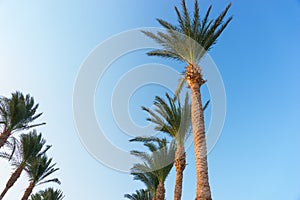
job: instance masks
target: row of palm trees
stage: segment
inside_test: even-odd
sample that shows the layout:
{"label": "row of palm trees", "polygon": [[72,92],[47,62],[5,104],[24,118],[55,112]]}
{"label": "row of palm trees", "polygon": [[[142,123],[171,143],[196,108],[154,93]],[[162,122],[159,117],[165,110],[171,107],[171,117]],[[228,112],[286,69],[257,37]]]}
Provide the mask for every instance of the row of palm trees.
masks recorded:
{"label": "row of palm trees", "polygon": [[[129,141],[132,142],[142,142],[144,146],[148,149],[150,153],[135,150],[131,151],[131,154],[141,159],[144,162],[136,164],[132,167],[131,172],[135,180],[141,181],[146,185],[147,189],[138,190],[133,194],[126,194],[125,197],[132,200],[165,200],[165,188],[164,183],[173,166],[175,166],[176,172],[176,180],[174,192],[174,199],[178,200],[181,199],[182,193],[183,173],[186,166],[186,158],[185,143],[191,132],[191,110],[188,93],[186,93],[184,104],[182,105],[179,98],[175,96],[173,98],[166,92],[166,100],[158,96],[155,97],[153,110],[143,107],[141,108],[151,116],[147,120],[155,125],[155,130],[164,134],[172,140],[168,141],[165,137],[137,137]],[[208,102],[204,108],[207,108]]]}
{"label": "row of palm trees", "polygon": [[[47,178],[59,169],[45,153],[52,147],[50,145],[46,145],[46,140],[43,138],[41,133],[38,134],[36,130],[28,130],[46,123],[33,124],[35,120],[40,117],[42,113],[36,114],[38,106],[39,105],[34,103],[34,99],[29,95],[24,96],[21,92],[14,92],[10,98],[4,97],[0,97],[0,157],[9,161],[14,170],[10,177],[7,181],[5,187],[0,195],[0,200],[2,200],[7,193],[17,181],[25,170],[29,178],[29,184],[22,197],[21,200],[28,200],[29,198],[32,200],[61,200],[65,197],[60,190],[56,190],[52,188],[47,189],[34,194],[32,192],[35,186],[50,182],[54,182],[60,184],[60,182],[57,178],[47,179]],[[24,131],[28,131],[28,133],[19,133]]]}
{"label": "row of palm trees", "polygon": [[[195,0],[193,13],[191,14],[187,8],[185,0],[182,0],[181,11],[175,6],[175,10],[177,17],[177,24],[173,24],[161,19],[156,19],[165,30],[156,32],[143,31],[143,33],[161,45],[162,49],[157,49],[149,52],[148,55],[174,59],[186,63],[184,76],[179,84],[179,89],[174,98],[166,95],[168,102],[157,96],[154,102],[154,110],[142,108],[152,116],[148,120],[155,124],[157,130],[170,136],[173,140],[167,143],[165,138],[136,138],[130,141],[136,141],[143,142],[150,152],[132,151],[132,154],[142,159],[143,163],[134,165],[131,172],[135,180],[140,180],[148,187],[144,190],[138,190],[133,194],[126,194],[125,197],[134,200],[164,200],[165,196],[164,182],[174,163],[176,171],[176,182],[174,192],[174,200],[180,200],[182,195],[182,190],[183,172],[186,166],[186,155],[184,143],[189,132],[191,126],[193,134],[194,148],[194,153],[196,164],[196,200],[211,200],[212,198],[208,177],[207,151],[203,109],[206,108],[202,104],[200,87],[206,83],[199,63],[209,49],[210,50],[232,19],[232,16],[224,20],[231,5],[230,3],[216,19],[210,19],[211,5],[202,19],[200,18],[199,5],[197,0]],[[180,89],[186,83],[191,92],[191,106],[189,103],[187,94],[182,107],[178,98]]]}

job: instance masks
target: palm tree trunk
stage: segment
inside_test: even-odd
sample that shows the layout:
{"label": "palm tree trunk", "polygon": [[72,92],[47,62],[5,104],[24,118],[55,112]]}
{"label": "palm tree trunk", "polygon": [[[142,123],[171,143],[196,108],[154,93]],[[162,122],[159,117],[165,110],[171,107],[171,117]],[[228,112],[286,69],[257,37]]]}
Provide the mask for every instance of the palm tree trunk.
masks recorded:
{"label": "palm tree trunk", "polygon": [[182,192],[183,173],[184,170],[186,165],[186,154],[183,146],[179,145],[178,145],[176,150],[175,159],[174,166],[175,164],[176,174],[176,181],[174,195],[174,200],[181,200]]}
{"label": "palm tree trunk", "polygon": [[21,200],[28,200],[28,199],[32,192],[34,187],[35,187],[35,183],[32,181],[31,181],[28,187],[25,191]]}
{"label": "palm tree trunk", "polygon": [[164,183],[162,182],[160,182],[158,186],[156,191],[156,195],[155,200],[165,200],[165,190]]}
{"label": "palm tree trunk", "polygon": [[211,193],[208,178],[207,150],[206,144],[206,140],[204,122],[204,117],[202,105],[200,89],[201,85],[205,83],[202,75],[201,70],[198,65],[190,64],[186,69],[186,78],[188,83],[191,90],[191,111],[192,125],[194,140],[194,149],[196,164],[196,174],[197,178],[196,191],[196,200],[211,200]]}
{"label": "palm tree trunk", "polygon": [[9,180],[7,181],[5,189],[3,190],[0,196],[0,199],[2,199],[10,188],[11,188],[20,176],[24,168],[24,164],[22,163],[21,163],[11,176]]}
{"label": "palm tree trunk", "polygon": [[4,145],[11,134],[11,132],[7,130],[3,131],[0,135],[0,149],[3,145],[4,147]]}

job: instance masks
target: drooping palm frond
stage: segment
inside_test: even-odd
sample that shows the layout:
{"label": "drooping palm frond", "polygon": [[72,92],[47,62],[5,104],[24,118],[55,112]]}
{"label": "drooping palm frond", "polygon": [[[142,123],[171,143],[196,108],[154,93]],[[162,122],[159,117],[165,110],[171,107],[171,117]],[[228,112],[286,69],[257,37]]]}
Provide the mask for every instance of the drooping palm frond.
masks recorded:
{"label": "drooping palm frond", "polygon": [[176,101],[178,98],[178,102],[180,102],[180,95],[182,91],[184,86],[185,86],[186,82],[186,80],[184,76],[182,76],[179,80],[179,82],[175,92],[174,95],[173,101]]}
{"label": "drooping palm frond", "polygon": [[22,149],[21,144],[15,137],[12,142],[8,141],[5,146],[6,148],[6,149],[0,152],[0,157],[5,159],[11,162],[12,164],[12,166],[18,166],[22,161]]}
{"label": "drooping palm frond", "polygon": [[190,14],[186,4],[185,0],[182,0],[182,8],[181,12],[176,6],[175,10],[177,17],[177,24],[175,25],[166,21],[162,19],[157,19],[158,22],[165,28],[165,32],[159,31],[157,33],[153,33],[149,31],[141,31],[146,35],[154,40],[163,47],[161,49],[157,49],[149,52],[148,55],[153,56],[157,56],[174,59],[182,61],[189,63],[198,63],[205,54],[216,42],[218,38],[230,22],[232,19],[232,17],[227,18],[229,19],[224,20],[227,13],[231,6],[231,2],[218,17],[214,19],[209,19],[210,11],[211,13],[212,6],[209,7],[203,19],[200,18],[199,6],[197,0],[195,0],[193,15]]}

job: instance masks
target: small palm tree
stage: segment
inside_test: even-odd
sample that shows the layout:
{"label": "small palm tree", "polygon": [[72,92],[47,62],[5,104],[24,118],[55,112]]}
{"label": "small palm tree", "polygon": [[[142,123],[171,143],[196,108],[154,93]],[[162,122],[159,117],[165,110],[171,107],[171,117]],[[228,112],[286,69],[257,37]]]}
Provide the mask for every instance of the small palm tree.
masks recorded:
{"label": "small palm tree", "polygon": [[211,193],[208,178],[208,174],[207,155],[205,130],[200,88],[206,81],[203,76],[199,63],[202,58],[206,53],[216,43],[217,39],[228,25],[232,19],[230,16],[226,21],[224,19],[231,5],[230,3],[221,14],[215,19],[210,20],[209,17],[212,6],[209,7],[203,19],[200,18],[199,11],[198,1],[195,0],[194,11],[192,15],[188,11],[185,0],[182,0],[182,13],[176,6],[175,9],[177,16],[178,26],[161,19],[157,21],[165,28],[166,32],[160,32],[154,33],[147,31],[142,31],[148,36],[153,39],[162,46],[162,49],[153,50],[147,54],[150,56],[158,56],[178,60],[186,63],[185,72],[185,79],[191,91],[191,111],[192,127],[194,139],[194,146],[196,165],[197,182],[196,189],[196,200],[211,200]]}
{"label": "small palm tree", "polygon": [[184,104],[182,107],[178,97],[178,103],[166,93],[166,95],[168,102],[167,102],[158,96],[155,97],[154,106],[155,106],[153,110],[143,107],[141,108],[150,114],[150,116],[147,120],[155,124],[155,129],[162,132],[167,134],[173,138],[176,142],[175,162],[174,163],[176,171],[176,181],[174,193],[174,200],[180,200],[182,195],[183,172],[185,168],[186,164],[186,154],[184,146],[187,134],[189,133],[191,121],[190,118],[190,106],[188,102],[188,95],[187,93]]}
{"label": "small palm tree", "polygon": [[164,183],[171,170],[172,169],[175,155],[175,145],[172,141],[168,146],[166,139],[153,138],[146,138],[138,137],[130,141],[137,141],[144,142],[144,146],[148,147],[151,152],[151,154],[145,152],[135,151],[131,151],[131,154],[143,160],[143,163],[139,163],[134,165],[132,169],[131,168],[132,173],[150,173],[157,177],[158,183],[158,187],[157,185],[155,196],[155,200],[165,200],[165,188]]}
{"label": "small palm tree", "polygon": [[57,189],[57,190],[52,189],[54,188],[47,188],[46,190],[40,191],[38,193],[31,195],[31,200],[63,200],[64,198],[63,192],[62,191]]}
{"label": "small palm tree", "polygon": [[152,200],[152,197],[151,192],[143,189],[139,189],[141,190],[136,190],[136,192],[130,195],[131,194],[125,194],[124,197],[131,200]]}
{"label": "small palm tree", "polygon": [[56,171],[60,169],[55,167],[56,164],[52,164],[52,158],[48,159],[49,158],[45,155],[41,155],[43,156],[36,157],[35,159],[31,159],[27,164],[25,169],[29,176],[29,179],[30,183],[28,187],[25,191],[21,200],[27,200],[31,194],[33,190],[36,185],[40,185],[45,183],[54,182],[60,184],[60,181],[56,178],[47,180],[43,180],[52,174]]}
{"label": "small palm tree", "polygon": [[20,141],[19,143],[16,139],[14,143],[10,143],[6,146],[10,149],[11,149],[12,153],[10,154],[6,152],[0,152],[0,157],[10,160],[12,162],[12,166],[16,167],[15,171],[13,173],[7,182],[5,188],[2,192],[0,196],[1,200],[7,192],[14,184],[17,181],[25,167],[28,160],[36,158],[35,157],[43,155],[51,146],[47,145],[45,149],[43,151],[43,148],[46,142],[42,137],[42,135],[37,133],[34,129],[33,131],[28,133],[29,134],[22,134],[20,137]]}
{"label": "small palm tree", "polygon": [[37,109],[39,104],[34,104],[34,99],[28,95],[24,96],[21,92],[12,93],[12,98],[0,97],[0,126],[2,127],[2,131],[0,133],[0,148],[6,143],[8,139],[14,131],[26,130],[27,129],[45,124],[45,123],[30,125],[33,121],[42,115],[42,113],[36,114]]}

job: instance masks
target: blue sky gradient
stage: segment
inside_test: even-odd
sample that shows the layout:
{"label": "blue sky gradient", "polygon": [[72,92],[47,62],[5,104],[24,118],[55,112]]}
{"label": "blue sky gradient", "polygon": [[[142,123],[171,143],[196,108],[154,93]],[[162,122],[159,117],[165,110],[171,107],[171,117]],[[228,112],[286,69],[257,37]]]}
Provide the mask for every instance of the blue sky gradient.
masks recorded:
{"label": "blue sky gradient", "polygon": [[[234,19],[219,39],[210,54],[220,70],[225,85],[227,98],[227,114],[224,129],[219,141],[209,156],[209,173],[213,199],[218,200],[300,200],[300,194],[300,122],[300,78],[300,0],[266,0],[240,1],[232,0],[233,5],[229,13],[233,15]],[[62,181],[62,186],[54,186],[63,190],[67,200],[98,199],[118,200],[123,199],[123,195],[144,187],[141,183],[132,180],[131,176],[103,166],[88,153],[80,142],[73,120],[72,101],[73,88],[77,74],[83,61],[96,46],[112,35],[134,28],[145,27],[158,27],[157,17],[175,22],[174,5],[180,5],[180,1],[142,1],[138,0],[124,1],[113,0],[109,1],[31,1],[1,0],[0,5],[0,94],[6,96],[17,90],[31,94],[40,105],[39,111],[44,113],[40,120],[48,124],[38,129],[53,147],[49,152],[61,169],[56,174]],[[155,95],[164,95],[165,89],[158,87],[145,87],[136,92],[130,103],[130,112],[136,122],[143,125],[146,114],[140,110],[140,105],[150,106]],[[123,59],[126,67],[120,66],[122,62],[116,62],[113,66],[112,71],[115,78],[130,69],[140,64],[152,62],[162,63],[172,66],[179,71],[183,70],[184,64],[172,61],[167,61],[157,58],[149,58],[141,52]],[[187,200],[195,198],[195,166],[192,146],[188,151],[187,166],[184,178],[183,199]],[[3,200],[14,200],[20,198],[28,184],[25,172],[20,179]],[[108,124],[114,132],[110,137],[113,143],[128,150],[133,146],[126,141],[130,138],[117,130],[114,124]],[[213,3],[212,17],[221,12],[229,1],[200,1],[201,15]],[[0,191],[3,188],[11,173],[10,166],[6,161],[0,160]],[[174,169],[166,181],[167,191],[166,199],[172,199],[175,174]],[[101,96],[105,91],[96,90],[96,113],[101,121],[101,105],[97,103]],[[37,187],[34,191],[47,187],[47,185]],[[187,1],[190,7],[193,1]],[[209,98],[206,94],[204,100]]]}

